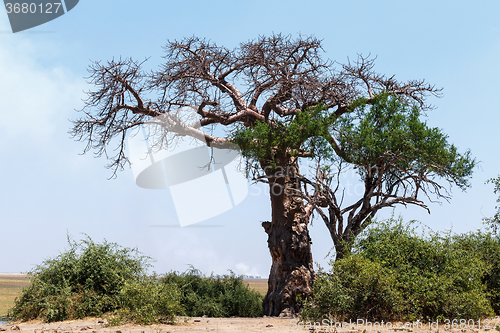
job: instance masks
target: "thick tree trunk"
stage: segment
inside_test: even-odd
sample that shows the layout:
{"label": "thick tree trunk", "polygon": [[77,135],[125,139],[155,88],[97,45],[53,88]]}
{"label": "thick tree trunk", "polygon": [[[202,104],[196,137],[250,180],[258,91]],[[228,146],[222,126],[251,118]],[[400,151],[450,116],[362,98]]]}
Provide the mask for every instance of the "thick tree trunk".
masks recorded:
{"label": "thick tree trunk", "polygon": [[303,299],[312,293],[312,285],[315,275],[312,258],[311,247],[311,242],[308,230],[309,217],[301,199],[287,195],[285,188],[293,186],[297,186],[296,181],[292,178],[285,176],[272,181],[270,186],[272,213],[272,222],[266,222],[262,224],[268,236],[268,246],[273,260],[268,282],[268,292],[263,303],[264,314],[270,316],[288,316],[298,314],[300,310],[300,305],[297,301],[296,296],[301,295]]}

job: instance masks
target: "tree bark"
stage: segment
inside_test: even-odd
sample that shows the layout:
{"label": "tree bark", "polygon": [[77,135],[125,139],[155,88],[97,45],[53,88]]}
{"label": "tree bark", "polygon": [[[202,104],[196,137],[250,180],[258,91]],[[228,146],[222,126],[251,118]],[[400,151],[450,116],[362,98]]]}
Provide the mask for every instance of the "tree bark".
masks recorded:
{"label": "tree bark", "polygon": [[[306,212],[305,206],[302,199],[287,194],[286,188],[298,185],[296,180],[286,175],[270,181],[270,189],[272,213],[272,221],[261,223],[268,235],[268,246],[273,260],[268,282],[268,291],[263,303],[264,314],[270,316],[292,316],[300,313],[301,307],[296,298],[299,294],[303,299],[312,293],[312,285],[315,275],[312,258],[311,243],[308,228],[309,216]],[[271,173],[266,172],[268,177]]]}
{"label": "tree bark", "polygon": [[343,259],[344,257],[350,253],[351,249],[350,247],[342,244],[341,245],[339,241],[338,243],[334,243],[336,253],[335,260],[335,261]]}

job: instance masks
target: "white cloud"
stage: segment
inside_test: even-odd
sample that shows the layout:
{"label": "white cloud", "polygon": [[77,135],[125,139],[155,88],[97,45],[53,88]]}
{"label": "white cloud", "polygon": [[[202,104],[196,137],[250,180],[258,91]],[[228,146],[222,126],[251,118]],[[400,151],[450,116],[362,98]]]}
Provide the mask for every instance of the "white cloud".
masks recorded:
{"label": "white cloud", "polygon": [[250,268],[250,266],[242,262],[239,263],[235,265],[236,269],[236,273],[238,274],[250,276],[260,276],[260,275],[255,267]]}
{"label": "white cloud", "polygon": [[[39,60],[49,53],[52,54],[54,45],[45,45],[31,41],[26,35],[5,33],[0,35],[0,72],[2,76],[0,83],[1,114],[0,119],[0,145],[5,145],[6,141],[13,141],[17,144],[25,144],[34,145],[47,143],[57,126],[63,126],[68,127],[68,119],[73,109],[81,104],[85,81],[71,73],[68,69],[57,66],[46,66]],[[0,24],[0,30],[4,31],[5,24]]]}

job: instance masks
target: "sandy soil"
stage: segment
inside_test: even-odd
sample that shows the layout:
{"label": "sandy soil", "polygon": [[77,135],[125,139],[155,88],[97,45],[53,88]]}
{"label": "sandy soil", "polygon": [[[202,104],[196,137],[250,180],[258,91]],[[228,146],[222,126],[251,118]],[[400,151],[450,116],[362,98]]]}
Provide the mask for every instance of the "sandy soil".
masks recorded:
{"label": "sandy soil", "polygon": [[401,328],[404,323],[391,323],[392,328],[388,327],[387,323],[383,323],[383,327],[377,327],[375,323],[370,327],[364,326],[339,328],[335,330],[333,326],[326,326],[313,328],[306,323],[299,323],[297,319],[261,317],[261,318],[180,318],[177,325],[154,325],[150,326],[130,325],[107,327],[98,319],[90,318],[82,320],[61,322],[48,324],[37,321],[22,323],[0,324],[0,331],[11,332],[55,333],[76,332],[129,333],[212,332],[230,333],[235,332],[270,332],[274,333],[297,332],[328,332],[349,333],[392,333],[396,332],[433,333],[443,332],[454,333],[476,333],[480,332],[497,333],[494,329],[496,319],[488,323],[489,327],[484,328],[484,323],[479,323],[483,325],[479,330],[477,321],[474,327],[458,327],[454,329],[443,325],[436,326],[428,323],[421,324],[418,328]]}
{"label": "sandy soil", "polygon": [[87,319],[75,321],[68,321],[48,324],[36,321],[21,323],[9,323],[0,325],[0,332],[3,328],[7,332],[31,332],[35,333],[52,332],[81,332],[86,331],[89,333],[93,332],[112,333],[142,333],[193,332],[211,332],[211,331],[228,333],[233,332],[290,332],[290,319],[274,318],[187,318],[185,319],[179,319],[177,325],[157,325],[145,326],[128,324],[121,326],[107,327],[103,324],[99,323],[99,319]]}

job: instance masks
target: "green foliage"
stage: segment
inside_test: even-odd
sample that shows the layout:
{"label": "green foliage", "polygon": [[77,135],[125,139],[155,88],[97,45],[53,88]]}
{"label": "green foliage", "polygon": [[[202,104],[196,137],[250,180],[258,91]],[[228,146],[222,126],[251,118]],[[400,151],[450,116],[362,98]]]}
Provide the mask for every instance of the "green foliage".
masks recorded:
{"label": "green foliage", "polygon": [[120,304],[122,311],[118,313],[120,317],[126,319],[123,321],[130,321],[145,325],[153,324],[158,322],[163,323],[173,323],[176,315],[184,313],[181,304],[181,294],[177,285],[173,284],[161,283],[150,278],[145,278],[143,281],[133,280],[126,283],[120,293]]}
{"label": "green foliage", "polygon": [[455,236],[432,233],[429,237],[419,236],[414,229],[398,220],[387,223],[370,230],[367,236],[360,241],[359,249],[365,258],[380,263],[398,276],[398,289],[404,291],[407,300],[406,313],[411,314],[416,318],[432,319],[440,317],[447,318],[478,318],[491,314],[491,308],[487,298],[486,288],[483,282],[483,278],[488,271],[488,265],[482,260],[480,252],[469,251],[459,244]]}
{"label": "green foliage", "polygon": [[396,277],[379,263],[371,261],[359,255],[354,255],[338,261],[334,264],[334,269],[329,272],[319,271],[313,286],[313,296],[306,301],[306,305],[302,312],[302,317],[319,321],[325,318],[333,318],[338,321],[360,318],[373,318],[385,320],[394,317],[394,313],[400,313],[404,302],[402,293],[394,287],[396,283]]}
{"label": "green foliage", "polygon": [[229,316],[251,317],[262,316],[262,295],[256,291],[252,290],[243,283],[242,277],[237,277],[232,273],[221,278],[209,277],[202,276],[199,271],[192,269],[186,273],[180,274],[173,272],[162,278],[162,282],[166,284],[174,284],[179,288],[181,295],[181,303],[184,308],[184,315],[190,316],[231,317]]}
{"label": "green foliage", "polygon": [[[463,189],[469,186],[468,180],[476,163],[467,150],[463,155],[458,152],[456,146],[448,142],[448,137],[438,128],[429,127],[421,118],[422,113],[419,107],[405,103],[395,96],[387,93],[381,93],[372,99],[361,98],[352,102],[347,113],[338,118],[323,105],[319,104],[295,115],[284,121],[275,120],[274,125],[264,122],[258,122],[252,127],[238,127],[233,134],[233,142],[240,146],[245,157],[254,162],[253,167],[258,168],[261,161],[273,165],[280,164],[277,154],[287,152],[292,156],[297,156],[300,152],[307,157],[320,157],[326,163],[331,163],[334,159],[339,157],[350,164],[358,166],[362,175],[369,168],[375,166],[384,168],[386,185],[390,186],[392,182],[409,169],[423,175],[432,174],[442,177]],[[340,151],[336,151],[332,145],[332,138],[336,138]]]}
{"label": "green foliage", "polygon": [[[484,218],[483,221],[487,224],[489,224],[492,229],[493,229],[495,233],[498,231],[498,227],[500,224],[500,205],[498,205],[494,207],[497,211],[493,217],[491,218]],[[500,194],[500,176],[496,177],[498,178],[493,178],[489,179],[486,183],[493,183],[494,185],[494,193],[496,194]],[[495,202],[500,203],[500,196],[499,197]]]}
{"label": "green foliage", "polygon": [[250,160],[257,161],[256,167],[258,167],[258,161],[266,161],[267,163],[275,165],[283,162],[276,158],[276,152],[289,152],[290,156],[296,156],[301,151],[309,152],[312,158],[315,153],[325,157],[331,156],[332,152],[327,140],[330,128],[334,120],[328,114],[326,109],[323,105],[319,105],[302,112],[297,112],[297,114],[284,122],[277,120],[272,128],[268,123],[259,121],[253,127],[238,127],[233,134],[233,142],[241,147],[243,156]]}
{"label": "green foliage", "polygon": [[316,320],[330,317],[339,320],[358,318],[367,318],[377,320],[424,320],[450,318],[480,318],[494,315],[493,309],[497,309],[500,283],[498,276],[498,258],[500,254],[499,239],[493,239],[491,235],[478,233],[457,236],[433,234],[428,237],[420,236],[412,224],[406,224],[391,219],[388,223],[381,223],[365,232],[354,246],[354,254],[332,263],[331,272],[320,272],[313,286],[313,296],[307,300],[302,316]]}
{"label": "green foliage", "polygon": [[244,284],[241,277],[237,277],[233,274],[221,278],[205,277],[193,268],[184,274],[171,273],[161,278],[152,278],[145,275],[151,259],[142,255],[135,249],[123,248],[114,243],[95,244],[89,237],[80,242],[69,241],[70,249],[53,259],[46,260],[29,273],[31,281],[30,286],[21,293],[9,315],[19,320],[42,319],[49,322],[83,318],[89,316],[107,316],[109,325],[117,325],[127,322],[145,324],[174,322],[177,315],[222,317],[234,316],[253,317],[262,315],[262,296]]}
{"label": "green foliage", "polygon": [[470,150],[463,155],[459,154],[456,147],[448,142],[447,137],[440,129],[428,127],[426,123],[420,120],[421,111],[417,106],[406,104],[396,97],[388,94],[380,94],[373,100],[362,99],[357,102],[351,112],[339,119],[337,129],[338,133],[337,137],[343,153],[343,157],[347,162],[357,165],[371,167],[375,166],[384,167],[386,173],[384,177],[389,186],[392,179],[396,179],[407,170],[414,170],[422,174],[433,173],[454,183],[463,189],[469,185],[468,181],[476,161],[470,157]]}
{"label": "green foliage", "polygon": [[124,248],[114,243],[105,242],[101,244],[96,244],[88,237],[80,242],[75,242],[68,239],[70,249],[55,258],[46,260],[28,273],[31,280],[30,286],[22,291],[21,295],[11,310],[11,315],[17,319],[26,320],[40,318],[48,322],[80,318],[87,316],[98,316],[104,313],[118,308],[120,292],[127,281],[137,279],[144,274],[149,264],[150,258],[141,255],[136,249]]}
{"label": "green foliage", "polygon": [[498,234],[484,233],[479,231],[474,233],[470,233],[463,235],[456,236],[454,239],[457,245],[461,247],[465,253],[475,253],[479,255],[484,263],[487,265],[487,270],[482,279],[483,282],[486,286],[488,293],[488,298],[496,314],[500,314],[500,239]]}

